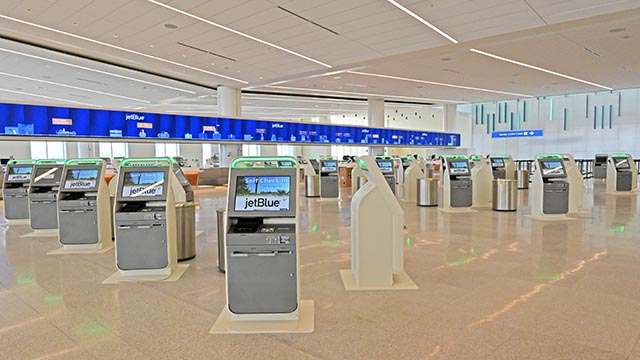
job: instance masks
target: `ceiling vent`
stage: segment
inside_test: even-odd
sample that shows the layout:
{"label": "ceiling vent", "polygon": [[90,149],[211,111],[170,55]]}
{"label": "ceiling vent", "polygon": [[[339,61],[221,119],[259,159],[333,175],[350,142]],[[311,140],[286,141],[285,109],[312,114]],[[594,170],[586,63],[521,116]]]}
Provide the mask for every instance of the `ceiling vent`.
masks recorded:
{"label": "ceiling vent", "polygon": [[181,42],[177,42],[177,44],[190,49],[194,50],[213,56],[227,60],[234,62],[238,61],[237,60],[233,58],[229,57],[219,54],[191,45]]}

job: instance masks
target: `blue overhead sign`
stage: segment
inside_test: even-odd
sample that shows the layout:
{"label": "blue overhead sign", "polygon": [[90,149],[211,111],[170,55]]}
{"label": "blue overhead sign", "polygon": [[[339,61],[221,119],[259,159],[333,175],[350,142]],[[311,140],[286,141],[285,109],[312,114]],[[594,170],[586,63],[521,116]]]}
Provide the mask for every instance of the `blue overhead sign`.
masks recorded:
{"label": "blue overhead sign", "polygon": [[523,137],[539,137],[543,136],[543,130],[517,130],[515,131],[496,131],[492,132],[492,138],[502,138]]}

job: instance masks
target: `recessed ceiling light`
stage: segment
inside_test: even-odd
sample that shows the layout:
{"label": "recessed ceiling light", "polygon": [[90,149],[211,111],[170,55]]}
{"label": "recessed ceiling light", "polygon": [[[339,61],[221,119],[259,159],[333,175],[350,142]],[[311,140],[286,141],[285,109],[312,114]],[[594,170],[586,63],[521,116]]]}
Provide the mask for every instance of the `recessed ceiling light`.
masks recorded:
{"label": "recessed ceiling light", "polygon": [[448,61],[453,60],[451,58],[447,57],[446,58],[442,58],[439,60],[444,61]]}
{"label": "recessed ceiling light", "polygon": [[155,45],[154,44],[150,44],[149,47],[151,48],[155,48]]}
{"label": "recessed ceiling light", "polygon": [[166,23],[165,25],[164,23],[164,27],[168,29],[176,29],[179,27],[175,24],[169,23]]}
{"label": "recessed ceiling light", "polygon": [[0,91],[30,96],[47,99],[65,102],[75,104],[84,105],[101,108],[103,106],[88,103],[80,102],[53,97],[49,96],[41,95],[25,92],[14,90],[4,89],[0,88]]}
{"label": "recessed ceiling light", "polygon": [[333,78],[334,80],[338,80],[342,78],[343,77],[338,76],[334,76]]}
{"label": "recessed ceiling light", "polygon": [[114,38],[118,38],[120,36],[116,33],[114,34],[113,35]]}
{"label": "recessed ceiling light", "polygon": [[159,1],[153,0],[147,0],[147,1],[157,5],[181,14],[192,18],[211,25],[228,31],[233,33],[258,42],[263,44],[283,51],[288,53],[323,66],[329,68],[333,67],[332,66],[322,62],[306,56],[285,48],[272,43],[268,42],[247,34],[198,16],[190,13],[168,5]]}
{"label": "recessed ceiling light", "polygon": [[354,74],[368,76],[384,78],[405,81],[429,84],[432,85],[441,86],[471,90],[488,92],[521,97],[532,97],[531,95],[515,93],[494,90],[482,88],[471,87],[459,85],[444,83],[423,80],[407,78],[386,75],[370,73],[363,72],[349,71],[349,73]]}
{"label": "recessed ceiling light", "polygon": [[458,41],[444,32],[432,24],[416,14],[407,8],[397,2],[393,0],[386,0],[390,3],[406,13],[415,19],[427,26],[441,35],[456,45]]}
{"label": "recessed ceiling light", "polygon": [[320,89],[299,88],[295,87],[271,86],[263,86],[269,88],[282,89],[289,90],[308,91],[312,92],[333,93],[363,96],[369,97],[386,98],[394,98],[414,100],[421,101],[431,101],[453,103],[464,103],[464,102],[453,100],[435,99],[427,98],[423,98],[404,96],[400,96],[383,94],[379,94],[341,91]]}
{"label": "recessed ceiling light", "polygon": [[560,73],[554,71],[531,65],[517,61],[506,58],[493,54],[479,50],[475,49],[470,49],[472,52],[503,61],[517,65],[540,71],[572,80],[583,83],[593,86],[598,87],[609,90],[613,90],[612,88],[591,82]]}
{"label": "recessed ceiling light", "polygon": [[167,63],[173,65],[193,70],[228,79],[237,82],[248,84],[248,82],[220,74],[208,71],[162,58],[140,52],[115,45],[92,39],[82,36],[67,32],[41,25],[18,19],[3,15],[0,14],[0,18],[36,27],[42,29],[78,39],[91,42],[100,45],[108,47],[140,56]]}

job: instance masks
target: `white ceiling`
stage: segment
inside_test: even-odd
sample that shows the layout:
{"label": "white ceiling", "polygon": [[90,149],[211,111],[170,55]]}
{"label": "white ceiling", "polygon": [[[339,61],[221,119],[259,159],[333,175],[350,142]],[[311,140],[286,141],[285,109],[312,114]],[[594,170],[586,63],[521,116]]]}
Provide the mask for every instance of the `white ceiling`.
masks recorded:
{"label": "white ceiling", "polygon": [[[149,101],[148,103],[66,88],[56,98],[111,107],[140,107],[165,111],[212,111],[215,102],[213,90],[161,78],[165,76],[209,87],[225,85],[264,91],[364,97],[376,96],[401,100],[447,102],[474,102],[515,98],[519,94],[537,96],[602,90],[594,86],[472,53],[469,49],[474,48],[616,89],[640,87],[640,50],[637,40],[640,22],[640,1],[634,0],[397,0],[402,5],[460,42],[454,44],[385,0],[158,0],[42,0],[1,0],[0,5],[0,35],[10,38],[161,75],[153,76],[108,66],[108,71],[121,72],[191,90],[194,94],[153,86],[146,88],[124,79],[105,79],[106,74],[87,73],[56,64],[45,65],[42,61],[0,51],[0,72],[49,80]],[[258,101],[253,106],[264,106],[269,111],[255,110],[255,115],[307,115],[316,108],[341,111],[345,104]],[[11,85],[35,93],[48,85],[0,74],[5,88]],[[347,70],[457,85],[452,87],[428,83],[347,73]],[[0,99],[11,100],[19,94],[0,92]],[[63,55],[46,52],[43,57],[57,57]],[[21,51],[39,51],[20,45]],[[5,41],[0,47],[17,46]],[[69,62],[86,60],[65,57]],[[247,108],[244,113],[251,115],[254,110]],[[356,102],[350,106],[367,107]]]}

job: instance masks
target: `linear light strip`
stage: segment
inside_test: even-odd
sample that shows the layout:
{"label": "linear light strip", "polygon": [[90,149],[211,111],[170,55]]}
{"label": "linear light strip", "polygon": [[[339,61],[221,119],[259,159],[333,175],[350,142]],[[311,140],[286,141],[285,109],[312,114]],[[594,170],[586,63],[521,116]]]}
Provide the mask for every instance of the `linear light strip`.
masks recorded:
{"label": "linear light strip", "polygon": [[88,71],[99,73],[105,75],[116,77],[128,80],[165,88],[182,92],[192,94],[196,94],[196,92],[192,91],[161,84],[143,80],[126,76],[95,69],[82,66],[42,57],[2,48],[0,48],[0,51],[2,51],[14,54],[54,63],[61,65],[72,67]]}
{"label": "linear light strip", "polygon": [[455,44],[460,42],[449,35],[432,24],[416,14],[407,8],[397,2],[393,0],[386,0],[390,3],[406,13],[423,24],[435,31],[448,40]]}
{"label": "linear light strip", "polygon": [[0,72],[0,75],[22,79],[32,81],[39,82],[56,86],[58,86],[89,92],[104,95],[135,101],[139,102],[148,103],[152,103],[146,100],[124,96],[105,92],[98,91],[90,89],[69,85],[48,81],[19,75]]}
{"label": "linear light strip", "polygon": [[0,88],[0,91],[24,95],[53,100],[71,103],[82,105],[86,105],[88,106],[102,108],[102,106],[88,103],[80,102],[53,97],[25,92],[14,90],[4,89]]}
{"label": "linear light strip", "polygon": [[332,66],[328,64],[322,62],[309,57],[277,45],[255,37],[209,20],[190,13],[168,5],[164,3],[154,0],[146,0],[149,2],[165,8],[169,10],[173,11],[200,21],[241,36],[258,42],[265,45],[272,47],[290,54],[318,64],[327,68],[332,68]]}
{"label": "linear light strip", "polygon": [[384,78],[405,81],[421,83],[455,88],[470,90],[481,91],[521,97],[532,97],[534,96],[524,94],[514,93],[494,90],[482,88],[471,87],[459,85],[444,83],[416,79],[393,76],[380,74],[362,72],[354,71],[349,71],[346,73],[368,76]]}
{"label": "linear light strip", "polygon": [[267,88],[272,88],[290,90],[308,91],[313,93],[314,92],[335,93],[357,95],[371,97],[376,97],[404,99],[412,100],[425,101],[431,101],[453,103],[458,103],[462,104],[466,102],[452,100],[438,99],[423,98],[392,95],[379,94],[367,93],[351,92],[332,90],[317,89],[303,88],[290,87],[274,86],[264,86]]}
{"label": "linear light strip", "polygon": [[510,63],[521,66],[536,70],[561,77],[593,86],[602,88],[608,90],[613,90],[612,88],[577,78],[550,70],[517,61],[486,52],[476,49],[470,49],[472,52],[489,57]]}
{"label": "linear light strip", "polygon": [[224,75],[183,64],[173,61],[147,54],[125,48],[115,45],[92,39],[82,36],[51,28],[41,25],[18,19],[3,15],[0,15],[1,18],[32,26],[57,33],[97,44],[133,54],[145,57],[170,64],[192,70],[197,71],[238,82],[248,84],[248,82]]}

